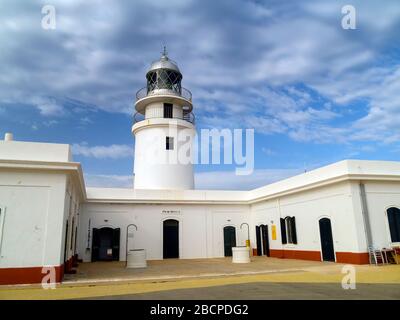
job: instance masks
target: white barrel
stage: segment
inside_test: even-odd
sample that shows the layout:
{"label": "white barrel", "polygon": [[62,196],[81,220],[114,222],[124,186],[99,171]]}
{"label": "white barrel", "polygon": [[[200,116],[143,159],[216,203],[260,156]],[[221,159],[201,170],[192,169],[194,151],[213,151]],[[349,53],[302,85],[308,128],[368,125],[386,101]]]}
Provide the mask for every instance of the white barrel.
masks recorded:
{"label": "white barrel", "polygon": [[241,246],[239,247],[232,247],[232,262],[235,263],[250,263],[250,248],[245,246]]}
{"label": "white barrel", "polygon": [[131,249],[133,250],[129,250],[127,257],[127,268],[143,268],[147,267],[146,257],[146,253],[145,249]]}

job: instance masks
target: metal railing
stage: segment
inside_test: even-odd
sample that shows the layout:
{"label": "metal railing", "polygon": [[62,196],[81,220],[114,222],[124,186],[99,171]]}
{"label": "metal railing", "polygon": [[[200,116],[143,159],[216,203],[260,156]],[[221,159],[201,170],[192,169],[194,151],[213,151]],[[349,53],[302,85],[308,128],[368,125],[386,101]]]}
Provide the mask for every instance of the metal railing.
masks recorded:
{"label": "metal railing", "polygon": [[149,119],[178,119],[186,121],[190,123],[195,124],[195,117],[193,113],[192,112],[184,113],[182,118],[178,117],[167,118],[159,117],[152,117],[144,118],[146,117],[142,114],[138,112],[136,112],[133,117],[134,123]]}
{"label": "metal railing", "polygon": [[171,95],[183,97],[185,99],[189,101],[192,101],[192,96],[191,92],[187,89],[182,87],[181,88],[180,92],[179,92],[175,90],[162,88],[149,91],[147,87],[144,87],[137,91],[136,96],[136,100],[139,100],[144,98],[148,96],[159,95]]}

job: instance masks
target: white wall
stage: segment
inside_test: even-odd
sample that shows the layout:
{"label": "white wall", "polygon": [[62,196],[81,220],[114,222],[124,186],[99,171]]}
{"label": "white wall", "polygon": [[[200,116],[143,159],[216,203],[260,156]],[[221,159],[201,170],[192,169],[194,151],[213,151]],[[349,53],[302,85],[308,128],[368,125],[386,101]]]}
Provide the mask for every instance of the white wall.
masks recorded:
{"label": "white wall", "polygon": [[[356,233],[357,228],[353,212],[352,199],[350,184],[346,182],[342,182],[333,185],[305,191],[252,205],[251,211],[252,215],[252,246],[256,247],[255,225],[268,224],[269,228],[270,248],[274,249],[316,251],[321,251],[319,228],[319,220],[323,217],[327,217],[331,219],[334,244],[335,251],[348,252],[358,252],[359,248]],[[296,222],[297,240],[298,244],[287,244],[282,246],[281,242],[280,219],[287,216],[295,216]],[[272,241],[271,228],[272,223],[276,225],[277,235],[277,239]]]}
{"label": "white wall", "polygon": [[[77,187],[72,182],[68,177],[67,186],[65,194],[65,202],[63,216],[63,235],[62,239],[63,243],[62,252],[62,257],[64,257],[64,250],[65,252],[65,257],[63,260],[63,262],[71,258],[77,251],[75,245],[77,246],[78,237],[79,229],[79,221],[80,199]],[[68,231],[67,238],[65,234],[67,222],[68,220]],[[66,251],[64,245],[66,240]],[[76,240],[76,245],[75,242],[75,237],[77,237]]]}
{"label": "white wall", "polygon": [[[364,182],[366,194],[369,217],[371,228],[373,245],[378,248],[389,247],[391,243],[390,234],[386,210],[391,207],[395,207],[400,208],[400,182],[380,181],[368,181]],[[353,187],[358,191],[358,184],[353,182]],[[364,241],[363,245],[365,250],[367,249]]]}
{"label": "white wall", "polygon": [[36,161],[59,162],[65,162],[72,161],[72,154],[70,146],[66,144],[41,143],[33,142],[10,141],[0,141],[0,160],[19,160]]}
{"label": "white wall", "polygon": [[[88,245],[88,222],[90,218],[91,227],[90,234],[92,229],[109,226],[115,228],[121,228],[120,253],[120,260],[125,260],[126,226],[131,223],[138,225],[138,232],[134,231],[134,238],[129,240],[129,248],[142,248],[146,249],[148,259],[162,259],[163,253],[162,233],[163,221],[167,219],[175,219],[179,221],[180,249],[180,258],[207,258],[224,256],[223,243],[223,226],[232,225],[236,227],[237,245],[244,245],[247,235],[247,229],[239,230],[240,224],[244,222],[249,222],[249,207],[245,205],[176,205],[162,204],[158,205],[134,204],[107,204],[85,203],[80,216],[79,249],[79,255],[86,261],[90,261],[90,251],[85,249]],[[91,242],[88,247],[91,248]]]}
{"label": "white wall", "polygon": [[[134,164],[135,184],[135,188],[140,189],[154,189],[175,190],[173,189],[185,190],[194,188],[194,181],[193,168],[190,157],[192,150],[192,144],[195,131],[192,125],[188,122],[176,119],[150,119],[138,123],[134,126],[135,142],[135,159]],[[174,150],[166,150],[166,136],[174,138]],[[189,155],[182,160],[178,157],[180,153]],[[187,137],[181,133],[184,132],[189,135],[184,142],[179,140]]]}
{"label": "white wall", "polygon": [[5,213],[0,252],[0,268],[15,267],[30,267],[50,265],[59,266],[62,260],[62,238],[65,191],[66,187],[66,174],[53,174],[42,172],[35,173],[23,171],[0,171],[0,207],[5,208]]}
{"label": "white wall", "polygon": [[[162,102],[154,102],[146,106],[145,113],[145,117],[146,119],[153,118],[163,118],[164,116],[164,103]],[[182,106],[176,105],[178,104],[173,104],[173,118],[178,118],[182,119],[183,117],[183,113]]]}

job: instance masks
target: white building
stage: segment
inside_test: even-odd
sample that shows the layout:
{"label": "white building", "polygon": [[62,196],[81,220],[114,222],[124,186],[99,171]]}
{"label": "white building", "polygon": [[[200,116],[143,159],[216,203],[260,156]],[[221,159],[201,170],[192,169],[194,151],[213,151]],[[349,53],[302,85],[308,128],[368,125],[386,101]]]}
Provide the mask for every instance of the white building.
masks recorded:
{"label": "white building", "polygon": [[[61,281],[65,272],[70,272],[79,259],[87,262],[101,260],[125,260],[127,248],[145,248],[148,259],[179,258],[183,259],[224,257],[231,254],[232,246],[243,245],[248,237],[247,222],[253,255],[267,255],[273,257],[331,261],[360,264],[368,262],[368,246],[385,247],[400,241],[400,162],[346,160],[250,191],[207,191],[194,189],[192,165],[168,162],[168,149],[179,148],[179,139],[173,135],[187,129],[190,134],[195,132],[191,115],[192,105],[190,93],[181,87],[182,76],[177,66],[165,56],[153,64],[146,76],[148,82],[145,90],[139,91],[135,109],[146,118],[135,123],[131,129],[135,137],[135,189],[86,188],[80,164],[73,162],[69,145],[14,141],[10,133],[0,144],[0,284],[29,283],[42,282],[42,267],[55,267],[57,281]],[[162,164],[146,161],[146,151],[163,160]],[[126,232],[129,224],[137,225],[137,231],[133,228]]]}

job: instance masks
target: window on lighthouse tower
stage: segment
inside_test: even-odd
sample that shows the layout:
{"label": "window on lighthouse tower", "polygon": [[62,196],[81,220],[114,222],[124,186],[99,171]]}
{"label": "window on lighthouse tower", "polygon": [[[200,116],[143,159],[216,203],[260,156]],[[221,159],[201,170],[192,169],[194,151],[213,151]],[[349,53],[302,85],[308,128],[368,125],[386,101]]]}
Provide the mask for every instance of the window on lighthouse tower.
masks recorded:
{"label": "window on lighthouse tower", "polygon": [[173,105],[169,103],[164,103],[164,118],[173,118]]}
{"label": "window on lighthouse tower", "polygon": [[174,148],[174,138],[172,137],[168,137],[167,135],[166,140],[166,150],[173,150]]}

